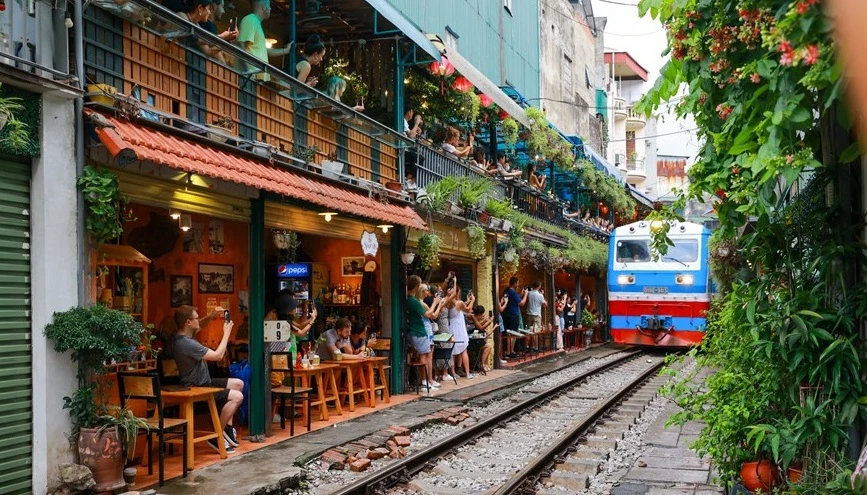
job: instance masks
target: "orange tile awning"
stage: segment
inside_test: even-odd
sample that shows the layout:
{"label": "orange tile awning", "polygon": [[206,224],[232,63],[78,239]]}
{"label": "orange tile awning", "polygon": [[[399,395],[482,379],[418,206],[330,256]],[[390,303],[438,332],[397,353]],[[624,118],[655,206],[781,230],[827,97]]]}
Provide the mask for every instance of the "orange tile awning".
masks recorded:
{"label": "orange tile awning", "polygon": [[90,109],[84,109],[86,117],[100,121],[95,124],[97,136],[111,154],[120,161],[127,162],[135,159],[164,165],[176,169],[232,182],[283,195],[321,206],[328,210],[348,213],[392,224],[421,229],[426,229],[425,223],[413,209],[408,206],[384,203],[362,194],[279,167],[228,152],[191,140],[187,140],[165,132],[100,113]]}

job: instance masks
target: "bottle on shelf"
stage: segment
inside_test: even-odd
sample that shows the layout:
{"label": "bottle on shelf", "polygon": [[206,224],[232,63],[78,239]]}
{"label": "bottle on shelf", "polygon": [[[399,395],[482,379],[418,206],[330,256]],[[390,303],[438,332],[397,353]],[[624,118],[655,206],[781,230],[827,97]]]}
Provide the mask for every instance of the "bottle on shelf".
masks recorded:
{"label": "bottle on shelf", "polygon": [[336,285],[333,288],[332,301],[333,304],[339,304],[339,299],[338,288]]}
{"label": "bottle on shelf", "polygon": [[354,304],[359,305],[361,300],[361,297],[360,284],[356,286],[354,296]]}

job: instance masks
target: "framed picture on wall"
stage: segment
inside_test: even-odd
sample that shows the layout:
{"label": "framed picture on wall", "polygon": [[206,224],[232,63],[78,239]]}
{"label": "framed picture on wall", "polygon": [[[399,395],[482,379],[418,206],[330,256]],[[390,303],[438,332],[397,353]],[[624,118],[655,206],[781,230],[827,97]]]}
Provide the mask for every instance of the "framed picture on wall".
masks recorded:
{"label": "framed picture on wall", "polygon": [[171,307],[179,307],[183,305],[193,305],[192,282],[192,276],[182,275],[172,275],[170,279],[171,295],[170,293]]}
{"label": "framed picture on wall", "polygon": [[364,272],[364,264],[365,260],[364,257],[341,257],[342,277],[362,277]]}
{"label": "framed picture on wall", "polygon": [[203,293],[234,293],[234,265],[199,263],[198,268],[198,292]]}

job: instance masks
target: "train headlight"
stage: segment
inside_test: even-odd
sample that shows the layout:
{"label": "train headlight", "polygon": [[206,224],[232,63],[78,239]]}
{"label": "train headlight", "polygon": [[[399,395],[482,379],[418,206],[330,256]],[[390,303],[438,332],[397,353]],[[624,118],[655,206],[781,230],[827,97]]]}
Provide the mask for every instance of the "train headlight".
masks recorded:
{"label": "train headlight", "polygon": [[625,285],[634,284],[635,282],[635,276],[633,275],[618,275],[617,280],[618,284],[621,285]]}
{"label": "train headlight", "polygon": [[690,274],[678,274],[675,278],[675,283],[679,285],[692,285],[694,282],[694,276]]}

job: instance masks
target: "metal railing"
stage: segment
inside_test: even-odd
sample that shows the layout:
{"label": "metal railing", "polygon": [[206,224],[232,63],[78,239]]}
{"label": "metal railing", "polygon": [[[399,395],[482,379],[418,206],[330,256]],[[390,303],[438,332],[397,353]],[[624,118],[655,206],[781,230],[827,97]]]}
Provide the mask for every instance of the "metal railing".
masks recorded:
{"label": "metal railing", "polygon": [[646,124],[646,116],[642,113],[635,111],[634,106],[632,105],[627,105],[626,112],[627,120],[642,124]]}
{"label": "metal railing", "polygon": [[630,172],[638,172],[645,173],[644,162],[644,158],[635,158],[633,159],[628,159],[626,162],[626,170]]}
{"label": "metal railing", "polygon": [[[372,182],[402,181],[403,177],[402,149],[412,144],[405,136],[310,87],[264,61],[179,17],[161,5],[148,0],[130,0],[120,7],[110,2],[94,2],[86,10],[84,39],[86,72],[89,84],[104,84],[115,88],[118,93],[133,92],[143,109],[174,116],[173,125],[197,132],[221,117],[228,116],[236,123],[236,142],[256,142],[289,153],[301,146],[318,148],[313,162],[318,164],[330,156],[345,164],[341,174]],[[233,64],[224,64],[203,54],[197,45],[203,43],[216,48],[235,60]]]}
{"label": "metal railing", "polygon": [[417,187],[425,188],[432,183],[440,180],[447,176],[458,177],[467,177],[471,179],[485,178],[491,180],[494,187],[488,196],[497,199],[503,199],[507,197],[507,186],[499,179],[489,174],[484,170],[473,165],[467,161],[456,158],[443,151],[432,148],[418,141],[415,147],[405,152],[405,165],[407,172],[415,172]]}

